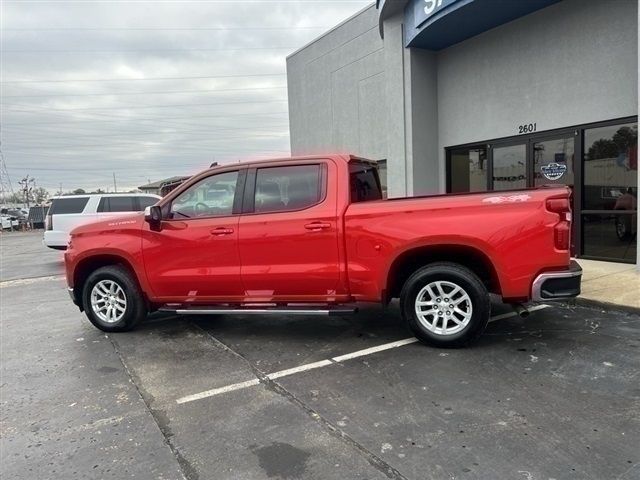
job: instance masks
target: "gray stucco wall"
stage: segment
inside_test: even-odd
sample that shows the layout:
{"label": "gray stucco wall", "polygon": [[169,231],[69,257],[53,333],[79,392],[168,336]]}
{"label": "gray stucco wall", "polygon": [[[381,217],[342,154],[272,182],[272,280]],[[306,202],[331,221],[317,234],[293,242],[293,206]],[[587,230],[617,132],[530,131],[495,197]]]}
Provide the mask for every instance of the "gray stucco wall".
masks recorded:
{"label": "gray stucco wall", "polygon": [[407,130],[407,135],[409,146],[407,158],[413,159],[409,166],[412,187],[408,194],[417,195],[440,193],[440,178],[444,173],[444,167],[439,163],[438,138],[438,117],[439,113],[437,75],[437,58],[435,53],[428,51],[416,49],[409,49],[409,70],[406,76],[406,82],[414,88],[408,88],[409,101],[407,108],[411,114]]}
{"label": "gray stucco wall", "polygon": [[386,136],[380,134],[386,132],[387,125],[386,104],[385,53],[378,29],[378,18],[376,9],[373,5],[287,58],[287,67],[291,145],[292,155],[341,152],[353,153],[375,159],[387,158]]}
{"label": "gray stucco wall", "polygon": [[[546,130],[634,115],[638,113],[638,24],[637,0],[592,1],[566,0],[482,34],[438,53],[438,120],[440,165],[444,165],[444,147],[516,135],[518,125],[536,122],[538,131]],[[444,175],[440,184],[444,188]]]}

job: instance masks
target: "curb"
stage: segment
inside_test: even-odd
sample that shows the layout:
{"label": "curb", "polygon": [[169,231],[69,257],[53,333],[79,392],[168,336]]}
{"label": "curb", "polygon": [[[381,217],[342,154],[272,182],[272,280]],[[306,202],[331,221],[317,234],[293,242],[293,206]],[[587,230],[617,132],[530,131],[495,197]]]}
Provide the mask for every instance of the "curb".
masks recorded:
{"label": "curb", "polygon": [[571,305],[576,305],[595,308],[620,311],[625,313],[636,314],[640,314],[640,308],[627,305],[622,305],[604,301],[595,300],[581,297],[577,297],[568,303]]}

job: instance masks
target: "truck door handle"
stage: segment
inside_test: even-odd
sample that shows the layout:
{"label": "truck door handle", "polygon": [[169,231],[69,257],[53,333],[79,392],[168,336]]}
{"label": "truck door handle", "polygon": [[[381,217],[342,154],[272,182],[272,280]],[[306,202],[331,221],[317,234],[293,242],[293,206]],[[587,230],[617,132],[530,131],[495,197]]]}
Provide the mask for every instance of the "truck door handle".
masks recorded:
{"label": "truck door handle", "polygon": [[218,236],[229,235],[235,232],[232,228],[224,227],[219,227],[210,231],[211,235]]}
{"label": "truck door handle", "polygon": [[330,223],[322,222],[313,222],[305,225],[305,229],[312,231],[317,231],[331,228],[331,224]]}

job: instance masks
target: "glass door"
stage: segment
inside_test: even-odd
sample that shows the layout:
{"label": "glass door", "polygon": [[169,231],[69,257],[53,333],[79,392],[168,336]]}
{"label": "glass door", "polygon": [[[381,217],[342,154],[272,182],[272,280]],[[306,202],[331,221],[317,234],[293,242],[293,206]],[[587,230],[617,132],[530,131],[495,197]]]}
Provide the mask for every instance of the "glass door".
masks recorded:
{"label": "glass door", "polygon": [[491,149],[491,188],[494,190],[504,190],[524,188],[528,186],[527,175],[528,170],[527,165],[527,142],[522,143],[500,144],[493,145]]}
{"label": "glass door", "polygon": [[583,228],[582,233],[582,253],[585,257],[603,260],[611,260],[632,263],[636,260],[637,245],[638,165],[637,143],[638,139],[638,122],[624,123],[584,129],[584,164],[581,219]]}
{"label": "glass door", "polygon": [[[530,152],[533,159],[532,172],[533,176],[532,181],[533,186],[550,185],[568,185],[573,191],[575,176],[574,168],[575,162],[576,137],[571,131],[561,135],[532,139]],[[579,249],[577,243],[579,239],[579,227],[580,215],[575,213],[579,207],[575,192],[571,197],[573,216],[573,229],[571,237],[571,254],[575,256]]]}
{"label": "glass door", "polygon": [[552,184],[556,184],[574,186],[574,168],[575,138],[572,134],[554,138],[539,140],[532,142],[533,166],[534,186]]}

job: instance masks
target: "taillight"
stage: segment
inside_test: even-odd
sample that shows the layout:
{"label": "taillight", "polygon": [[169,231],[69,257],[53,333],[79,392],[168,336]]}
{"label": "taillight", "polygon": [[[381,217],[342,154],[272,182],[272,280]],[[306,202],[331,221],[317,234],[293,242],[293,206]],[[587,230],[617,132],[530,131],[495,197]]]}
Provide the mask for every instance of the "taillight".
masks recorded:
{"label": "taillight", "polygon": [[555,248],[559,250],[568,250],[570,246],[570,222],[566,221],[562,221],[554,227],[554,240]]}
{"label": "taillight", "polygon": [[570,246],[571,222],[572,219],[570,202],[569,198],[552,198],[546,200],[546,207],[548,211],[558,214],[559,218],[559,222],[554,227],[554,244],[556,249],[561,250],[569,250]]}
{"label": "taillight", "polygon": [[52,215],[47,215],[46,220],[46,229],[49,230],[53,230],[52,217]]}

